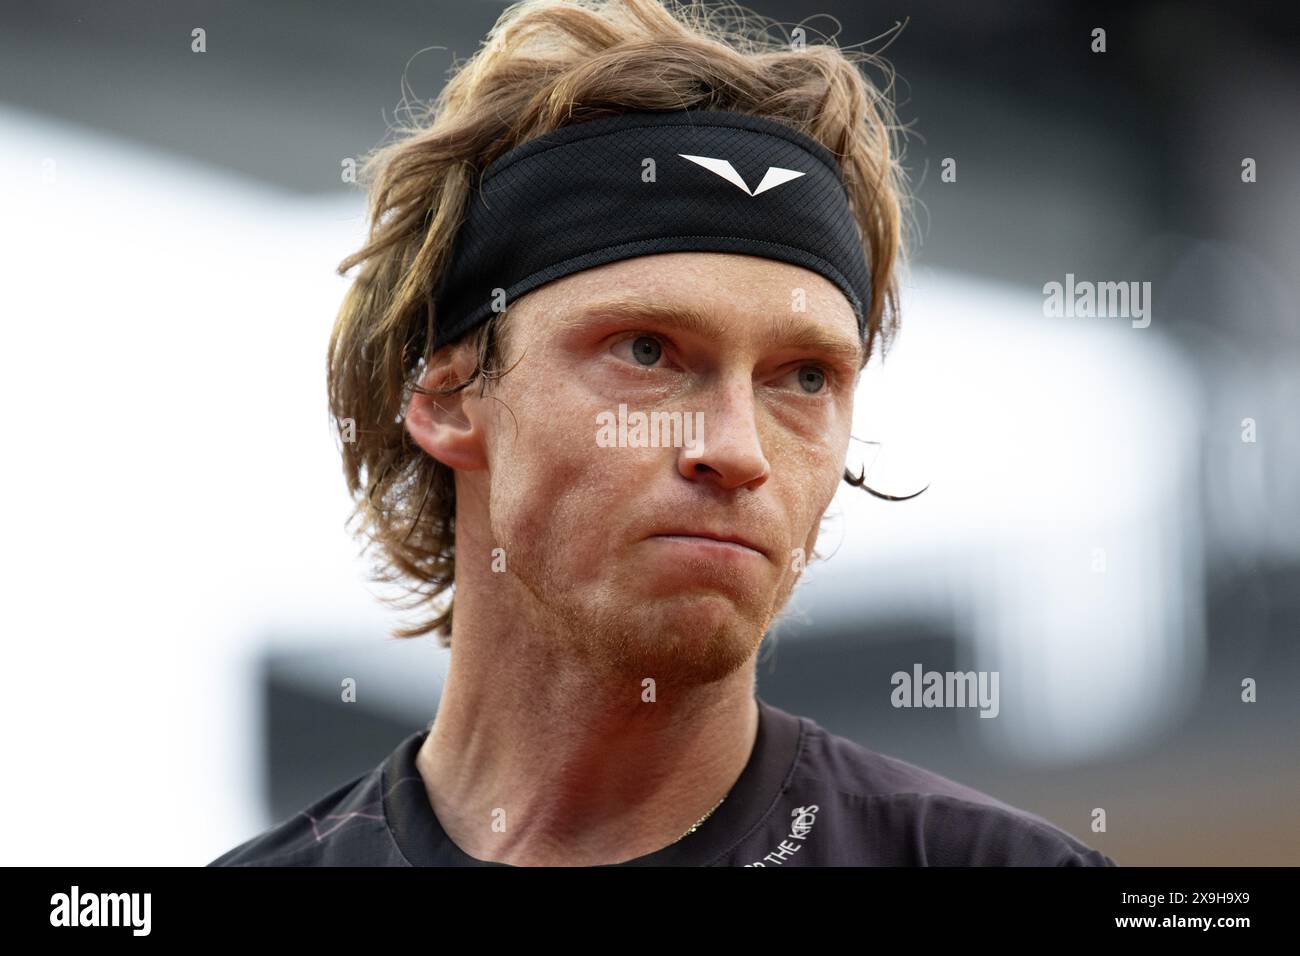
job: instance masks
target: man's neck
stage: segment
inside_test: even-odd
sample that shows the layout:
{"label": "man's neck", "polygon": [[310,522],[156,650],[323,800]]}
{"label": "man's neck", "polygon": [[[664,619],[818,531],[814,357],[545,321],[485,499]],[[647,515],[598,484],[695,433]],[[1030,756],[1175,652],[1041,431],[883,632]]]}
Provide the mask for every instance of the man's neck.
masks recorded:
{"label": "man's neck", "polygon": [[640,687],[574,671],[556,672],[553,653],[531,661],[529,648],[546,647],[546,641],[512,644],[507,655],[482,653],[486,642],[454,638],[451,669],[433,726],[418,755],[417,766],[436,816],[452,842],[473,858],[516,865],[596,865],[621,862],[649,854],[677,841],[728,793],[749,760],[758,729],[753,662],[720,681],[646,701]]}

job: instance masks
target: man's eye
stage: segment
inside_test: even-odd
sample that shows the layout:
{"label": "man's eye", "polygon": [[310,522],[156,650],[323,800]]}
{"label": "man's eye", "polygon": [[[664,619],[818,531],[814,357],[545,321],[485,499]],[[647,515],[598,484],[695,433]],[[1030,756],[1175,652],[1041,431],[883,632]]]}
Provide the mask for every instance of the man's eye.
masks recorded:
{"label": "man's eye", "polygon": [[644,367],[653,367],[663,355],[662,345],[657,338],[649,335],[639,335],[634,338],[625,340],[619,343],[620,347],[630,344],[633,357],[638,364]]}
{"label": "man's eye", "polygon": [[803,365],[796,370],[800,386],[807,394],[818,394],[824,390],[826,384],[827,376],[826,370],[816,365]]}
{"label": "man's eye", "polygon": [[[663,346],[659,339],[652,335],[643,334],[620,341],[615,349],[619,349],[630,346],[632,357],[638,366],[645,368],[655,367],[664,354]],[[827,388],[828,372],[821,365],[809,364],[798,367],[791,373],[797,376],[799,386],[806,394],[815,395],[823,393]]]}

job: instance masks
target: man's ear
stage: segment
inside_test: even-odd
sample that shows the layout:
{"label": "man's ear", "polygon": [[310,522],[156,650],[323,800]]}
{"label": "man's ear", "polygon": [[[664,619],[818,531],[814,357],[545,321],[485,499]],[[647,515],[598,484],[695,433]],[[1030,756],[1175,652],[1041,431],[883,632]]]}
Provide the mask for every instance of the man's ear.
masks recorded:
{"label": "man's ear", "polygon": [[416,443],[434,459],[458,471],[482,470],[487,467],[480,404],[476,395],[477,383],[447,395],[439,395],[435,392],[464,381],[472,370],[474,358],[469,351],[458,344],[442,349],[431,359],[419,381],[419,385],[432,394],[416,391],[411,394],[405,419],[405,427]]}

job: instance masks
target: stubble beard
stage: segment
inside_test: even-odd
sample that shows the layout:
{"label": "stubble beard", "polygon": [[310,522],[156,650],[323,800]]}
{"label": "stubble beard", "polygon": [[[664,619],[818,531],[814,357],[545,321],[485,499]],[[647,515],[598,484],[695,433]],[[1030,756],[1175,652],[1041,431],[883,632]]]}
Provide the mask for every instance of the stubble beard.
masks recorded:
{"label": "stubble beard", "polygon": [[536,629],[549,634],[558,652],[578,659],[588,670],[613,683],[628,682],[640,689],[647,678],[653,680],[657,689],[686,690],[718,682],[744,666],[755,655],[772,614],[757,622],[719,592],[712,594],[699,590],[651,597],[602,588],[595,599],[587,599],[569,582],[558,580],[549,562],[525,562],[518,578],[533,600]]}

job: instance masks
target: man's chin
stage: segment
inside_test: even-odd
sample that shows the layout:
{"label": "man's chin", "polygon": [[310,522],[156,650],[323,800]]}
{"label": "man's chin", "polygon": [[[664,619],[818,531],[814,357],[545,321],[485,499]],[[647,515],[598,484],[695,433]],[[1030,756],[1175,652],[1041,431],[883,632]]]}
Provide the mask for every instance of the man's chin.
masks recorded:
{"label": "man's chin", "polygon": [[671,603],[667,606],[648,605],[635,626],[615,635],[606,645],[610,664],[623,676],[640,682],[647,678],[654,679],[658,688],[699,686],[719,681],[734,673],[752,658],[762,638],[762,627],[738,615],[729,601],[717,600]]}

